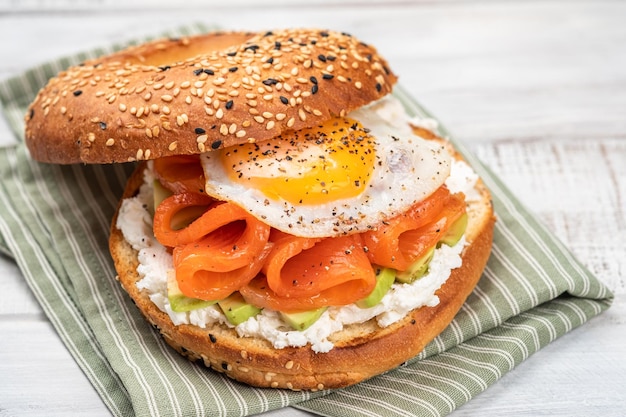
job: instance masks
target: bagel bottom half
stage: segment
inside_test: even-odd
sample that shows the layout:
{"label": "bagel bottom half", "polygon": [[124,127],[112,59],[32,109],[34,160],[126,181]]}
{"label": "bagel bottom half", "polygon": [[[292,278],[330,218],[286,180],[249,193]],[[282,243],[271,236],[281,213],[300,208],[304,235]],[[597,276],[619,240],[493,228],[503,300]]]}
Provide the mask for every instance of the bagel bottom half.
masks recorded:
{"label": "bagel bottom half", "polygon": [[[218,324],[202,328],[192,325],[174,325],[167,314],[158,309],[146,292],[138,289],[136,284],[141,278],[137,271],[138,254],[125,239],[121,231],[116,227],[117,213],[111,225],[110,249],[118,274],[118,279],[147,320],[160,331],[165,341],[181,354],[192,360],[201,360],[204,365],[244,383],[259,387],[285,388],[295,390],[318,390],[349,386],[394,368],[416,355],[450,323],[476,285],[485,266],[491,250],[494,216],[489,193],[479,180],[476,187],[482,198],[468,204],[469,221],[465,237],[468,243],[462,253],[462,266],[453,270],[447,281],[437,292],[440,302],[434,307],[423,307],[412,311],[402,319],[385,328],[379,327],[374,319],[360,324],[352,324],[330,337],[335,347],[326,353],[316,353],[308,346],[276,349],[266,340],[238,336],[235,330]],[[139,164],[128,182],[123,198],[134,197],[143,181],[144,164]]]}

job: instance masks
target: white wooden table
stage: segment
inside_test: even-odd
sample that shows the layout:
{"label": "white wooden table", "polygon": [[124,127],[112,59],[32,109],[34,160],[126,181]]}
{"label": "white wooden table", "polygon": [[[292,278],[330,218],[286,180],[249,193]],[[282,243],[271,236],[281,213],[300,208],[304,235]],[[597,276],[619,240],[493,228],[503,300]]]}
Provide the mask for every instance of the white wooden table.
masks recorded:
{"label": "white wooden table", "polygon": [[[340,1],[228,0],[210,7],[207,1],[142,0],[133,2],[117,0],[0,0],[0,78],[14,75],[42,61],[200,20],[226,28],[257,30],[288,26],[314,26],[347,31],[376,46],[391,64],[404,87],[448,126],[454,135],[486,162],[599,279],[606,283],[617,295],[612,309],[543,349],[478,397],[454,412],[452,416],[626,416],[626,109],[626,1],[511,1],[503,2],[465,1],[422,2],[371,0]],[[0,416],[99,416],[109,413],[60,341],[10,258],[0,257]],[[9,144],[9,132],[0,119],[0,144]],[[272,415],[305,415],[288,408]]]}

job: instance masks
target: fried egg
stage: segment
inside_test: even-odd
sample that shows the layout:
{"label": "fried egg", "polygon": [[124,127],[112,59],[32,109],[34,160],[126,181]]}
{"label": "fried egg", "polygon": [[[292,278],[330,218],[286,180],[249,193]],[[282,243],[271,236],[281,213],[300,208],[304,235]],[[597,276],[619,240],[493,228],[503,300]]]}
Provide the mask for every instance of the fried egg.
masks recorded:
{"label": "fried egg", "polygon": [[311,128],[288,132],[271,140],[234,146],[202,154],[201,159],[206,178],[206,193],[214,198],[235,203],[268,225],[290,234],[305,237],[331,237],[371,230],[385,220],[405,211],[431,194],[444,183],[450,172],[450,155],[441,145],[414,135],[408,124],[392,116],[394,103],[387,99],[350,113],[345,117],[336,117]]}

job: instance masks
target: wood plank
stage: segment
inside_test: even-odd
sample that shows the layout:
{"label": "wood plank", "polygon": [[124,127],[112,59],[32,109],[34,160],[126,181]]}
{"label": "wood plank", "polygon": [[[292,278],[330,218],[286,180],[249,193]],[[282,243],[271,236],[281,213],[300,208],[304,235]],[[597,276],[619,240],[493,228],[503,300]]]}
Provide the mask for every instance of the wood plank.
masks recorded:
{"label": "wood plank", "polygon": [[77,366],[59,339],[49,322],[41,320],[7,320],[3,314],[0,323],[0,332],[3,336],[0,340],[0,374],[2,378],[0,385],[0,415],[9,416],[38,416],[61,417],[70,415],[93,416],[101,416],[109,414],[100,398],[87,379]]}

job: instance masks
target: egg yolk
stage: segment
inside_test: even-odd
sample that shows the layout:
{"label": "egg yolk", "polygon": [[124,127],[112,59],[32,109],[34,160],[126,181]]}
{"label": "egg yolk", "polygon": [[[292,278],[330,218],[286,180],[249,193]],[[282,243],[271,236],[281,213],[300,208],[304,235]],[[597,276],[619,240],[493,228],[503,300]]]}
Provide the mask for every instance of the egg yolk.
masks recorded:
{"label": "egg yolk", "polygon": [[225,149],[220,157],[225,169],[232,181],[261,191],[267,198],[275,200],[285,200],[294,205],[309,205],[325,203],[355,196],[363,192],[372,174],[375,160],[375,140],[358,121],[348,118],[334,118],[322,124],[311,128],[290,132],[265,142],[246,144]]}

